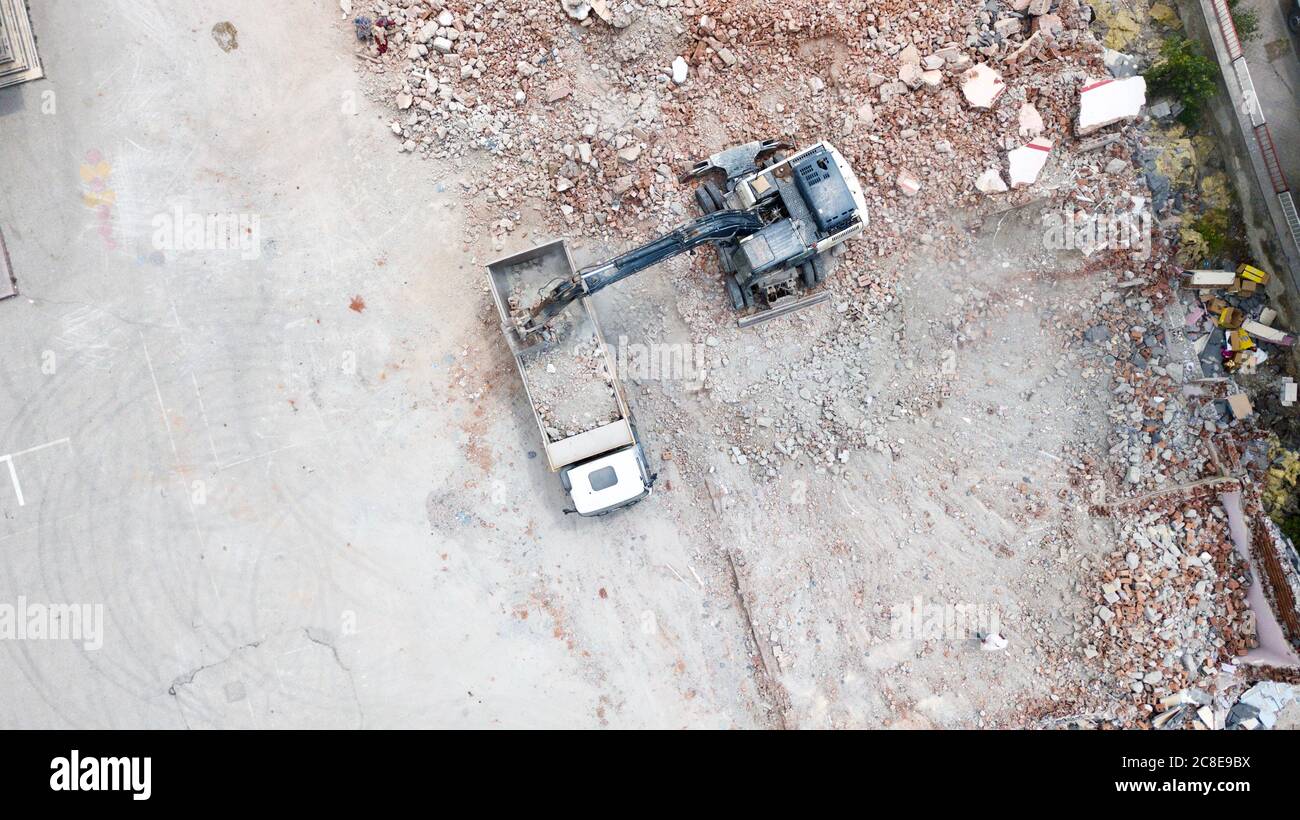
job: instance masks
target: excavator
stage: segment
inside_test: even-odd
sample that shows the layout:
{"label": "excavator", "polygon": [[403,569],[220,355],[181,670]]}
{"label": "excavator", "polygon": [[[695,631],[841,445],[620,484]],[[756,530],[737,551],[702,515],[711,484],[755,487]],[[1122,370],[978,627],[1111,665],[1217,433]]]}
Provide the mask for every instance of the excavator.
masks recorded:
{"label": "excavator", "polygon": [[818,287],[831,273],[843,242],[861,233],[868,224],[866,202],[857,177],[840,152],[825,140],[791,154],[792,144],[767,138],[730,148],[700,161],[679,177],[679,182],[697,182],[693,195],[703,215],[634,249],[545,284],[535,304],[515,311],[512,317],[519,339],[530,339],[571,304],[658,263],[710,243],[717,248],[724,284],[733,308],[741,314],[738,323],[743,328],[826,301],[831,293]]}

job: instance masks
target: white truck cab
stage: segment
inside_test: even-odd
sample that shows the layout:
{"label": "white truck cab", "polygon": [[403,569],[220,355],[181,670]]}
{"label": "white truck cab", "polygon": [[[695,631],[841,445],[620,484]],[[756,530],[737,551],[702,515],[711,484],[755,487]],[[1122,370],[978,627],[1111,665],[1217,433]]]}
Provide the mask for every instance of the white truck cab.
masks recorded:
{"label": "white truck cab", "polygon": [[584,516],[600,515],[634,503],[648,496],[651,491],[651,480],[639,446],[634,445],[560,470],[562,484],[569,493],[576,512]]}

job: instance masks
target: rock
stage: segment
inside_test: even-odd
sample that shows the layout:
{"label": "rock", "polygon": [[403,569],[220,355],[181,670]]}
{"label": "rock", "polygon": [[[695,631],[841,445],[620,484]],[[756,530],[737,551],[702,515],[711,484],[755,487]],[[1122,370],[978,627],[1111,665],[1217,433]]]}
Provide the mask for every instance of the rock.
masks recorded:
{"label": "rock", "polygon": [[866,127],[870,128],[876,122],[876,115],[873,107],[870,102],[865,102],[856,110],[856,118],[859,123]]}
{"label": "rock", "polygon": [[555,190],[558,192],[563,192],[571,189],[575,187],[574,182],[570,179],[563,176],[557,176],[555,183]]}
{"label": "rock", "polygon": [[1118,78],[1125,78],[1134,76],[1137,72],[1139,65],[1137,58],[1132,56],[1106,47],[1103,52],[1103,63],[1111,75]]}
{"label": "rock", "polygon": [[907,87],[913,90],[919,88],[922,83],[922,70],[917,64],[905,63],[900,67],[899,74],[899,81],[903,82]]}
{"label": "rock", "polygon": [[537,73],[539,69],[527,61],[518,60],[515,65],[516,73],[523,77],[530,77]]}
{"label": "rock", "polygon": [[1006,192],[1008,188],[1001,175],[1000,170],[991,167],[982,173],[975,183],[975,188],[984,194]]}
{"label": "rock", "polygon": [[887,103],[895,97],[908,91],[907,85],[900,81],[893,81],[881,86],[879,91],[881,104]]}
{"label": "rock", "polygon": [[1015,17],[1008,17],[998,20],[994,25],[994,29],[1001,37],[1006,38],[1022,33],[1023,29],[1023,22],[1021,18]]}
{"label": "rock", "polygon": [[396,98],[397,107],[401,110],[408,110],[411,106],[413,102],[413,98],[411,94],[407,93],[399,93]]}
{"label": "rock", "polygon": [[546,91],[546,99],[548,103],[554,103],[571,95],[572,89],[568,84],[561,81],[557,81],[548,85]]}
{"label": "rock", "polygon": [[439,14],[437,18],[438,25],[444,28],[452,27],[455,18],[453,12],[448,9],[444,9]]}
{"label": "rock", "polygon": [[685,59],[681,56],[677,56],[672,63],[672,81],[677,85],[681,85],[685,83],[688,75],[688,65]]}
{"label": "rock", "polygon": [[921,60],[918,48],[914,44],[910,44],[899,53],[899,60],[901,65],[914,65],[919,67]]}
{"label": "rock", "polygon": [[639,144],[633,144],[622,149],[617,152],[618,157],[622,162],[631,164],[636,162],[640,155],[642,150]]}
{"label": "rock", "polygon": [[1112,336],[1110,329],[1105,325],[1096,325],[1085,332],[1084,337],[1088,343],[1100,345],[1108,343]]}
{"label": "rock", "polygon": [[931,91],[937,89],[942,85],[943,79],[943,73],[938,70],[928,70],[921,73],[921,83],[924,88]]}
{"label": "rock", "polygon": [[1033,184],[1037,179],[1047,161],[1053,144],[1051,140],[1039,137],[1007,153],[1010,187],[1015,188]]}
{"label": "rock", "polygon": [[591,4],[585,0],[561,0],[561,6],[568,16],[575,20],[582,21],[586,20],[590,13],[591,9]]}
{"label": "rock", "polygon": [[1056,14],[1044,14],[1033,19],[1032,28],[1034,32],[1042,32],[1050,38],[1054,40],[1057,35],[1064,30],[1064,25],[1060,17]]}
{"label": "rock", "polygon": [[729,48],[722,48],[717,51],[718,56],[723,62],[725,66],[730,67],[734,66],[739,60]]}
{"label": "rock", "polygon": [[1105,167],[1105,173],[1112,175],[1116,175],[1124,173],[1129,166],[1128,162],[1119,158],[1112,158]]}
{"label": "rock", "polygon": [[980,63],[969,69],[962,75],[961,86],[964,97],[973,108],[991,108],[993,104],[1006,89],[1000,73],[986,64]]}
{"label": "rock", "polygon": [[435,22],[431,21],[422,26],[415,36],[418,43],[428,43],[437,36],[438,25]]}
{"label": "rock", "polygon": [[1033,104],[1026,102],[1019,109],[1018,115],[1019,135],[1025,139],[1033,139],[1041,134],[1045,125],[1041,115]]}
{"label": "rock", "polygon": [[903,170],[898,173],[896,180],[897,187],[907,196],[913,196],[919,192],[921,185],[919,180],[909,171]]}
{"label": "rock", "polygon": [[432,47],[437,51],[444,54],[452,52],[453,45],[452,41],[444,37],[435,37],[432,42]]}

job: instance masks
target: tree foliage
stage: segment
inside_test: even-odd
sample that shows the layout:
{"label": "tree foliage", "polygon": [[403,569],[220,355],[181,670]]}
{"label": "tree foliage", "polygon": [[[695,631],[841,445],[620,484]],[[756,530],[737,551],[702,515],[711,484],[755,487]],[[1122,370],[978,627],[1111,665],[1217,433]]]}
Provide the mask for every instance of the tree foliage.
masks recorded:
{"label": "tree foliage", "polygon": [[1161,58],[1146,76],[1155,94],[1172,96],[1182,104],[1183,110],[1178,117],[1187,126],[1195,125],[1200,118],[1206,103],[1216,92],[1217,65],[1202,53],[1196,44],[1186,38],[1172,38],[1162,43]]}

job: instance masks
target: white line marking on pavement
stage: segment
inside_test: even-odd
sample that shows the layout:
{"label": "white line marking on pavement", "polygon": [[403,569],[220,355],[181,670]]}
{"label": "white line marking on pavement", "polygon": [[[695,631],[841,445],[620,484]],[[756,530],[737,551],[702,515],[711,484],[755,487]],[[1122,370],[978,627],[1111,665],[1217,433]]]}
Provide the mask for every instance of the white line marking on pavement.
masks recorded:
{"label": "white line marking on pavement", "polygon": [[328,437],[319,437],[309,441],[288,445],[256,455],[237,460],[221,466],[219,469],[223,471],[232,467],[271,456],[281,452],[298,448],[323,440]]}
{"label": "white line marking on pavement", "polygon": [[19,506],[24,506],[25,502],[13,462],[12,456],[5,456],[0,459],[6,462],[8,470]]}
{"label": "white line marking on pavement", "polygon": [[70,444],[70,438],[66,437],[60,439],[2,456],[0,458],[9,458],[27,454],[61,444]]}
{"label": "white line marking on pavement", "polygon": [[167,413],[151,359],[145,339],[142,331],[139,334],[151,378],[155,391],[160,410],[166,429],[172,451],[177,463],[179,463],[179,456]]}
{"label": "white line marking on pavement", "polygon": [[25,501],[14,463],[14,457],[28,454],[62,444],[70,444],[70,439],[66,437],[12,453],[0,456],[0,460],[6,463],[16,497],[20,506],[25,506]]}

